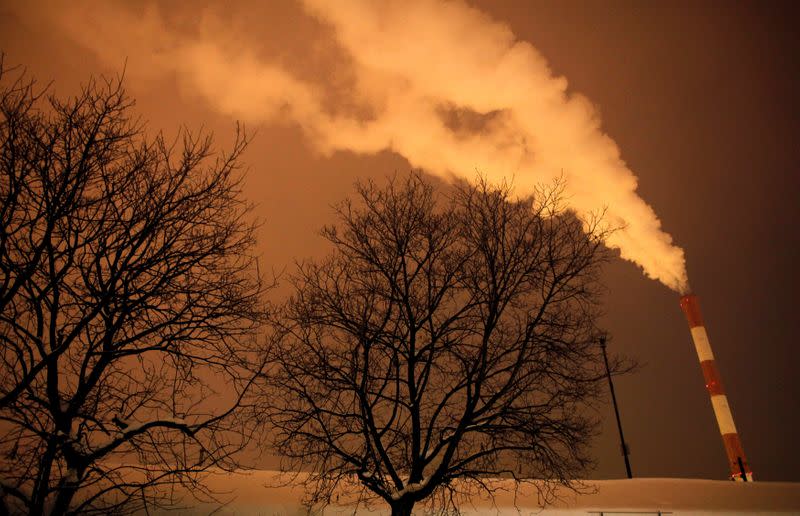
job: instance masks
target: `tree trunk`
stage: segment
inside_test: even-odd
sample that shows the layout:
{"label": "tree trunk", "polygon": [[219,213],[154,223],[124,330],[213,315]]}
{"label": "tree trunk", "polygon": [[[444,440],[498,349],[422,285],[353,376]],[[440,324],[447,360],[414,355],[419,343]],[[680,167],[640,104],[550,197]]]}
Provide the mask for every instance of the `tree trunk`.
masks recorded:
{"label": "tree trunk", "polygon": [[402,501],[391,505],[391,516],[410,516],[414,505],[414,501]]}
{"label": "tree trunk", "polygon": [[62,488],[59,492],[53,505],[50,516],[61,516],[68,513],[72,501],[77,490],[75,485],[70,485]]}

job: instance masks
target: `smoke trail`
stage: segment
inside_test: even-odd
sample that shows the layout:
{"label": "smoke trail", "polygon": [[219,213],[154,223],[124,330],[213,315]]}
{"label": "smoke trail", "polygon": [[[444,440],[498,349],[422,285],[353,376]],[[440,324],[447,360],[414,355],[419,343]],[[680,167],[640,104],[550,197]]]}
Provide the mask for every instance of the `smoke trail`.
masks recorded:
{"label": "smoke trail", "polygon": [[[683,252],[662,229],[654,210],[636,194],[637,179],[621,159],[617,144],[602,132],[597,114],[585,97],[567,92],[567,80],[553,75],[544,59],[530,43],[516,40],[509,28],[459,1],[414,0],[377,2],[365,0],[303,0],[303,9],[321,24],[337,68],[338,83],[306,77],[278,59],[266,57],[237,42],[235,32],[207,12],[195,34],[187,36],[168,26],[153,7],[135,16],[122,3],[116,7],[73,8],[54,17],[61,28],[114,64],[131,53],[131,41],[146,55],[150,73],[175,72],[186,88],[204,97],[213,108],[241,119],[271,122],[282,119],[298,124],[319,151],[326,153],[342,150],[370,154],[389,149],[405,157],[414,166],[442,176],[473,174],[478,169],[492,181],[511,176],[520,194],[529,193],[534,186],[564,175],[569,205],[581,216],[603,211],[609,225],[623,228],[609,236],[607,245],[620,251],[622,257],[635,263],[649,276],[682,293],[688,289]],[[107,34],[85,36],[81,27],[88,17]]]}

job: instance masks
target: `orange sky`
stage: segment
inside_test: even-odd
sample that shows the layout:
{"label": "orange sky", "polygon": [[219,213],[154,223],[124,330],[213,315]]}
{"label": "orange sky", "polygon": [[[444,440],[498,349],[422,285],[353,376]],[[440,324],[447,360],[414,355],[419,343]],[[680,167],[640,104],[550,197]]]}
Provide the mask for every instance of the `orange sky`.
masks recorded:
{"label": "orange sky", "polygon": [[[799,285],[797,268],[798,216],[797,67],[790,62],[798,47],[786,14],[753,5],[727,9],[642,4],[635,2],[511,2],[421,3],[419,9],[341,7],[327,11],[324,4],[233,2],[230,7],[197,9],[194,2],[132,4],[107,2],[90,8],[48,3],[0,6],[0,45],[10,63],[22,63],[43,83],[52,79],[55,92],[71,92],[90,74],[119,72],[127,58],[127,84],[151,130],[173,130],[178,124],[213,129],[222,145],[231,139],[234,119],[245,119],[258,135],[245,157],[250,170],[246,191],[264,222],[259,245],[267,266],[280,270],[296,258],[320,254],[324,247],[315,232],[331,215],[330,205],[348,194],[355,178],[381,177],[416,165],[445,178],[450,172],[472,177],[477,167],[511,168],[521,188],[564,167],[578,209],[613,208],[612,215],[633,228],[622,251],[670,284],[679,258],[647,206],[651,206],[665,229],[685,251],[693,289],[701,298],[712,343],[745,448],[757,479],[798,480],[797,451],[789,447],[798,418],[793,410],[800,393],[790,365],[798,363],[792,295]],[[611,346],[648,364],[640,373],[618,380],[617,392],[635,475],[725,477],[725,457],[693,348],[674,293],[621,259],[607,267],[606,323],[614,339]],[[442,128],[435,108],[448,103],[480,111],[505,110],[481,132],[460,138]],[[600,410],[605,430],[597,440],[598,478],[624,475],[609,406]],[[560,76],[567,80],[566,96],[552,111],[537,108],[519,92],[559,99]],[[504,75],[498,71],[509,51],[525,54],[523,65]],[[549,136],[568,130],[567,144],[546,144]],[[352,121],[377,121],[364,127]],[[589,101],[572,100],[577,92]],[[606,158],[586,158],[596,151]]]}

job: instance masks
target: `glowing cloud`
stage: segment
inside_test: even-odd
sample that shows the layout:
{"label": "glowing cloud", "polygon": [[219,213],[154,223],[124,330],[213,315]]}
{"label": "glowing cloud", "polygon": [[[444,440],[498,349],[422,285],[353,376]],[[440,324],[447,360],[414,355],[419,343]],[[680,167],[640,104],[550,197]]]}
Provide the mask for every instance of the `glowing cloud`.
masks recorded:
{"label": "glowing cloud", "polygon": [[[582,216],[604,210],[609,225],[622,228],[611,235],[606,244],[619,250],[622,257],[639,265],[647,275],[682,293],[689,289],[683,252],[662,229],[654,210],[636,194],[637,179],[626,166],[614,141],[602,132],[596,111],[584,97],[567,91],[567,80],[553,75],[545,60],[531,44],[516,39],[508,27],[459,1],[304,0],[303,9],[322,26],[343,81],[334,87],[319,77],[304,77],[281,60],[257,52],[252,41],[243,45],[233,29],[207,11],[190,35],[170,27],[153,7],[134,13],[124,4],[96,4],[49,15],[64,31],[114,65],[129,55],[129,66],[135,67],[134,54],[145,55],[149,73],[176,73],[186,90],[203,97],[216,110],[247,121],[289,121],[300,126],[318,151],[326,153],[342,150],[371,154],[388,149],[405,157],[414,166],[442,176],[474,177],[476,169],[493,181],[510,176],[522,196],[536,185],[564,175],[569,206]],[[333,97],[351,109],[331,108]]]}

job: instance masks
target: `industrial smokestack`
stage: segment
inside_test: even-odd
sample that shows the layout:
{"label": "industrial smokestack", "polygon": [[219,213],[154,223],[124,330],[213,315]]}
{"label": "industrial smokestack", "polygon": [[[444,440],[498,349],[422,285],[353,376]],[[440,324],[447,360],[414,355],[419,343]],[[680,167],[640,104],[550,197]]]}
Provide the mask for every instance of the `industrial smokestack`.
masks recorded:
{"label": "industrial smokestack", "polygon": [[729,405],[714,358],[702,317],[697,296],[690,294],[681,297],[680,305],[687,318],[698,357],[727,455],[732,479],[738,481],[753,481],[753,477],[737,432]]}

